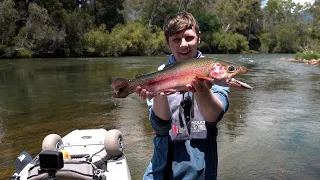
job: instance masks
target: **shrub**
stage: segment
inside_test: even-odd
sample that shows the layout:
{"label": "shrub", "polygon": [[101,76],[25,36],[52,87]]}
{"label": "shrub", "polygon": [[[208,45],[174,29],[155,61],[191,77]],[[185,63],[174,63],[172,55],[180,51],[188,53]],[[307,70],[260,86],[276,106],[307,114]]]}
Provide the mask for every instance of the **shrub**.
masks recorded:
{"label": "shrub", "polygon": [[109,55],[108,53],[110,40],[109,39],[109,33],[106,29],[106,27],[105,25],[101,25],[99,28],[92,30],[85,34],[83,43],[85,43],[83,45],[86,55],[93,56],[105,56]]}
{"label": "shrub", "polygon": [[16,49],[15,53],[14,54],[14,58],[32,58],[32,56],[33,52],[31,50],[23,48],[19,48],[21,49]]}
{"label": "shrub", "polygon": [[163,32],[160,28],[156,27],[149,27],[145,26],[138,22],[129,22],[125,25],[119,24],[115,26],[110,34],[110,36],[113,42],[114,46],[111,50],[116,54],[120,55],[124,54],[125,55],[151,55],[156,54],[163,50],[166,46]]}
{"label": "shrub", "polygon": [[299,38],[296,37],[299,37],[298,33],[296,29],[291,27],[282,27],[277,34],[277,45],[274,50],[275,52],[292,53],[299,52],[301,49]]}
{"label": "shrub", "polygon": [[7,46],[5,45],[0,45],[0,58],[4,56],[6,52],[7,48]]}
{"label": "shrub", "polygon": [[87,54],[94,56],[110,56],[133,55],[153,55],[165,51],[166,46],[163,31],[156,27],[149,28],[137,22],[129,22],[126,24],[118,24],[112,29],[110,33],[107,31],[105,25],[101,26],[97,29],[91,31],[85,34],[84,41],[84,47]]}
{"label": "shrub", "polygon": [[315,59],[320,59],[320,53],[318,53],[311,51],[304,51],[306,52],[302,52],[296,53],[295,58],[299,60],[303,60],[304,59],[308,60]]}
{"label": "shrub", "polygon": [[216,48],[217,48],[219,52],[226,53],[238,53],[246,51],[249,49],[248,44],[246,37],[240,34],[236,33],[233,34],[224,32],[220,32],[218,33],[214,33],[212,39],[213,40],[209,43],[211,47]]}

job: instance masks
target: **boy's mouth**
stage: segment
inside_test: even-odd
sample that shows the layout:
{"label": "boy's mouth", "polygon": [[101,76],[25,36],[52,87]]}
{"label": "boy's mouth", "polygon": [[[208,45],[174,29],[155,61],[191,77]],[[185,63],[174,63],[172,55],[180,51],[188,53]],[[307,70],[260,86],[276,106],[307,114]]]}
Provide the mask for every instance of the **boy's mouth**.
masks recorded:
{"label": "boy's mouth", "polygon": [[191,50],[186,50],[188,51],[180,52],[179,53],[179,54],[184,55],[188,54]]}

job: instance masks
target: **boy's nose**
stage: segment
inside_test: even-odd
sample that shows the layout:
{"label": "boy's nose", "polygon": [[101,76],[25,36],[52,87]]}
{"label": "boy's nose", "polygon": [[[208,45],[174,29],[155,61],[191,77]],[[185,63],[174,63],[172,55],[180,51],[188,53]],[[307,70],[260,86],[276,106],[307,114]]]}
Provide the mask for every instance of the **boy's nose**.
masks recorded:
{"label": "boy's nose", "polygon": [[188,43],[185,38],[182,38],[181,43],[180,47],[181,45],[181,47],[186,46],[188,46]]}

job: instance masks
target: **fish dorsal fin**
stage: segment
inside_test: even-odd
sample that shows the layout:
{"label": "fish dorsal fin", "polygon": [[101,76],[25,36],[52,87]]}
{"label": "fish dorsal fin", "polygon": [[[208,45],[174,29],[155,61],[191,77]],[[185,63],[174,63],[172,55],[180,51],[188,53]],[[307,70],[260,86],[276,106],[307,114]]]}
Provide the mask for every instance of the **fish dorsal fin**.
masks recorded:
{"label": "fish dorsal fin", "polygon": [[167,65],[162,69],[165,69],[171,67],[178,63],[179,62],[175,62],[171,63]]}
{"label": "fish dorsal fin", "polygon": [[145,74],[136,74],[135,78],[138,78],[144,75]]}
{"label": "fish dorsal fin", "polygon": [[138,74],[134,77],[137,79],[138,78],[142,78],[144,76],[148,76],[148,74]]}

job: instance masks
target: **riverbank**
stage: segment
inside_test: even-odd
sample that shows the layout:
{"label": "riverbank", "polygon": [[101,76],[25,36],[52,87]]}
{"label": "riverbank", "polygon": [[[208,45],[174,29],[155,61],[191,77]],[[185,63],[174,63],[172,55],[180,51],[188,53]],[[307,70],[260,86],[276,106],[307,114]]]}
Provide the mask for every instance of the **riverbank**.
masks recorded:
{"label": "riverbank", "polygon": [[308,64],[315,65],[320,64],[320,59],[313,59],[309,60],[303,59],[287,58],[280,58],[279,60],[283,61],[292,62],[298,62]]}

